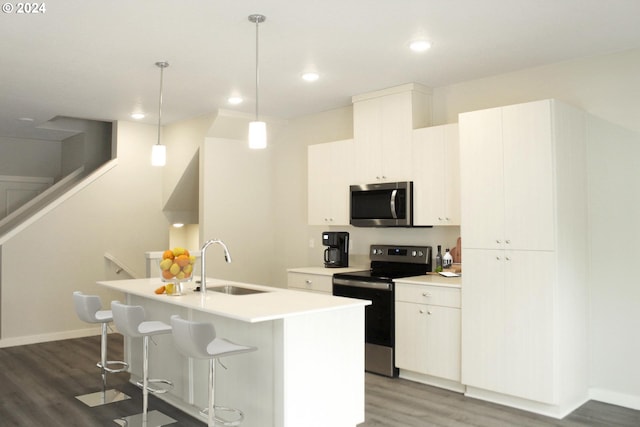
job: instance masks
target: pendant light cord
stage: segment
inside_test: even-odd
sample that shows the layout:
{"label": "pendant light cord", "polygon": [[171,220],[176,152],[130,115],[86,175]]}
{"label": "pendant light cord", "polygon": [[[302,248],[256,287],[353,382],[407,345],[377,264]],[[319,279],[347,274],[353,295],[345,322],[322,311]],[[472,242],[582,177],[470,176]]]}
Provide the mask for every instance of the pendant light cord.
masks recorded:
{"label": "pendant light cord", "polygon": [[165,68],[169,66],[169,62],[157,62],[156,64],[160,69],[160,85],[158,115],[158,134],[157,145],[160,145],[161,141],[161,131],[162,115],[163,93],[163,72]]}
{"label": "pendant light cord", "polygon": [[256,97],[255,111],[256,121],[258,121],[259,113],[259,89],[258,91],[259,83],[259,23],[259,19],[255,19],[256,29],[256,56],[255,60],[256,64],[255,83]]}
{"label": "pendant light cord", "polygon": [[256,36],[255,65],[255,96],[256,100],[255,107],[255,120],[257,123],[259,116],[259,24],[265,21],[266,17],[263,15],[257,14],[253,14],[248,17],[249,21],[255,23],[256,27]]}

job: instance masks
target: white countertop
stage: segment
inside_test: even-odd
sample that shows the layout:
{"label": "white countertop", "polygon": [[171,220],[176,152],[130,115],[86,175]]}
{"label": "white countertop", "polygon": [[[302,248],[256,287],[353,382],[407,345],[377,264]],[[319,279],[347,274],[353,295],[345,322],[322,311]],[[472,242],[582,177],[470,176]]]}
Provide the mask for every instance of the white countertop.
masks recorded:
{"label": "white countertop", "polygon": [[128,294],[139,296],[169,304],[185,307],[250,323],[254,323],[279,319],[311,313],[336,310],[360,306],[371,305],[370,301],[272,287],[208,278],[207,283],[208,287],[228,284],[247,288],[263,290],[267,292],[245,295],[229,295],[208,290],[205,297],[199,292],[192,292],[197,283],[192,281],[184,284],[185,292],[179,296],[171,296],[164,294],[155,294],[154,290],[165,284],[159,278],[138,279],[107,281],[98,281],[97,284]]}
{"label": "white countertop", "polygon": [[394,282],[399,283],[403,283],[419,285],[428,285],[437,286],[452,287],[461,288],[462,281],[460,277],[445,277],[441,275],[436,273],[432,273],[432,274],[395,279]]}

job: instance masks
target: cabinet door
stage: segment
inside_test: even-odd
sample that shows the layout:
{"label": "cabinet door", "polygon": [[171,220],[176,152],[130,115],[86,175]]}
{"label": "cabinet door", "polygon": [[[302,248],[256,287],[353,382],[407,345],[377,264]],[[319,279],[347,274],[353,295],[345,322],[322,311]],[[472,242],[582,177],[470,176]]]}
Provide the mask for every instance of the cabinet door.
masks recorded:
{"label": "cabinet door", "polygon": [[554,362],[557,353],[555,348],[553,327],[556,317],[554,306],[554,286],[555,256],[553,252],[543,251],[514,251],[466,249],[465,254],[465,273],[463,277],[462,296],[462,384],[546,403],[557,403],[557,389],[554,383],[557,366]]}
{"label": "cabinet door", "polygon": [[354,103],[354,130],[355,150],[357,159],[356,168],[357,181],[361,183],[368,183],[402,181],[411,179],[411,147],[413,112],[412,107],[412,95],[410,91],[361,101]]}
{"label": "cabinet door", "polygon": [[460,225],[460,180],[458,128],[457,124],[452,124],[418,129],[413,132],[412,155],[412,170],[414,185],[414,224],[419,225]]}
{"label": "cabinet door", "polygon": [[555,246],[554,241],[554,172],[551,100],[542,101],[511,106],[503,108],[503,126],[505,210],[505,239],[510,242],[506,245],[509,249],[553,250]]}
{"label": "cabinet door", "polygon": [[382,139],[380,125],[381,127],[382,114],[379,97],[354,103],[353,109],[354,121],[354,137],[355,151],[357,160],[356,165],[356,174],[357,182],[362,183],[371,183],[380,182],[382,178],[382,174],[380,167],[382,160]]}
{"label": "cabinet door", "polygon": [[441,225],[444,216],[446,171],[445,163],[444,128],[439,126],[418,129],[413,132],[413,143],[412,166],[414,186],[414,225]]}
{"label": "cabinet door", "polygon": [[331,147],[327,144],[308,145],[308,223],[312,225],[326,225],[331,217],[331,198],[330,194],[331,180]]}
{"label": "cabinet door", "polygon": [[426,354],[429,349],[429,344],[427,340],[427,328],[425,310],[425,305],[403,302],[395,302],[396,314],[395,363],[397,368],[410,370],[416,372],[425,372],[427,369],[427,358]]}
{"label": "cabinet door", "polygon": [[331,150],[332,174],[333,178],[332,183],[332,187],[330,196],[331,200],[331,218],[333,219],[330,225],[337,225],[344,226],[350,224],[350,195],[349,186],[355,183],[354,166],[354,141],[352,139],[329,143]]}
{"label": "cabinet door", "polygon": [[396,302],[396,366],[403,369],[456,381],[460,381],[460,310],[455,308],[400,302]]}
{"label": "cabinet door", "polygon": [[461,316],[460,309],[438,306],[425,306],[426,322],[426,333],[429,350],[426,353],[426,374],[455,381],[460,381]]}
{"label": "cabinet door", "polygon": [[445,166],[444,217],[446,221],[446,225],[460,225],[460,153],[459,130],[458,124],[443,125],[444,131],[443,139],[444,147],[444,156],[443,163]]}
{"label": "cabinet door", "polygon": [[353,139],[308,146],[308,222],[312,225],[349,225],[349,185],[353,183]]}
{"label": "cabinet door", "polygon": [[504,355],[502,367],[505,381],[502,389],[497,391],[511,395],[551,404],[557,404],[557,388],[554,383],[557,366],[554,362],[557,352],[554,339],[554,326],[558,315],[554,309],[555,269],[555,253],[548,251],[505,251],[504,308]]}
{"label": "cabinet door", "polygon": [[502,130],[502,114],[500,108],[496,108],[474,112],[459,114],[460,144],[460,161],[461,223],[462,240],[465,248],[502,248],[504,236],[504,194]]}
{"label": "cabinet door", "polygon": [[411,180],[412,132],[413,113],[412,108],[412,93],[405,92],[387,96],[381,99],[380,107],[381,113],[380,127],[381,139],[380,145],[381,151],[379,166],[382,174],[381,179],[389,182]]}
{"label": "cabinet door", "polygon": [[462,384],[489,390],[499,391],[504,389],[505,338],[504,336],[505,320],[504,271],[504,250],[490,250],[464,249],[464,267],[463,284],[461,288],[462,296]]}

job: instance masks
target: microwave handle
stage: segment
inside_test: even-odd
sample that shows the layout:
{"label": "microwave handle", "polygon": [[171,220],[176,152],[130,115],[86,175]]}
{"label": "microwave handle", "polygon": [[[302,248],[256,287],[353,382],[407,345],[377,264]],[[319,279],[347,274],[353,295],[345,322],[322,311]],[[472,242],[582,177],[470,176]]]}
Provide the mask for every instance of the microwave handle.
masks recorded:
{"label": "microwave handle", "polygon": [[390,202],[390,206],[391,212],[393,219],[397,219],[396,201],[397,189],[394,189],[391,193]]}

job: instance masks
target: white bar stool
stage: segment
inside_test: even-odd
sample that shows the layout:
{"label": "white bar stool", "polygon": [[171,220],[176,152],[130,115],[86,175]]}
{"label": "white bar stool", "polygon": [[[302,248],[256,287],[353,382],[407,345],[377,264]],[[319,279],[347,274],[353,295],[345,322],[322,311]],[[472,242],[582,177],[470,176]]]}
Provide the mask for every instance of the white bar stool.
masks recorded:
{"label": "white bar stool", "polygon": [[[107,360],[107,341],[108,343],[107,329],[108,323],[112,321],[112,310],[102,310],[102,304],[99,296],[95,295],[86,295],[79,291],[73,292],[73,299],[76,312],[79,318],[83,321],[94,324],[101,324],[101,354],[100,361],[96,364],[100,368],[102,380],[102,391],[76,396],[76,398],[91,407],[99,406],[111,403],[125,400],[131,397],[115,389],[107,389],[107,373],[117,373],[125,371],[128,367],[128,363],[121,361],[111,361]],[[111,368],[111,366],[120,366],[117,368]]]}
{"label": "white bar stool", "polygon": [[[208,408],[202,412],[208,413],[208,426],[213,427],[216,421],[226,426],[239,426],[245,415],[239,410],[215,405],[214,401],[215,389],[215,362],[221,357],[230,356],[255,351],[257,347],[238,345],[222,338],[217,338],[214,325],[210,323],[189,321],[181,318],[177,314],[171,317],[172,332],[178,351],[188,357],[200,359],[209,359],[209,380],[208,384],[209,390]],[[235,416],[236,420],[226,420],[216,415],[216,412],[227,412]]]}
{"label": "white bar stool", "polygon": [[[131,338],[143,337],[143,381],[136,384],[142,388],[143,400],[143,409],[142,413],[114,420],[114,422],[122,426],[133,427],[133,426],[156,427],[174,423],[178,421],[156,410],[148,412],[148,392],[159,394],[167,392],[173,385],[170,381],[162,379],[149,379],[149,352],[148,345],[150,336],[171,333],[171,326],[161,321],[145,321],[145,312],[142,306],[126,305],[114,300],[111,304],[114,322],[120,333]],[[149,386],[149,384],[164,384],[170,387],[163,389],[156,389]]]}

